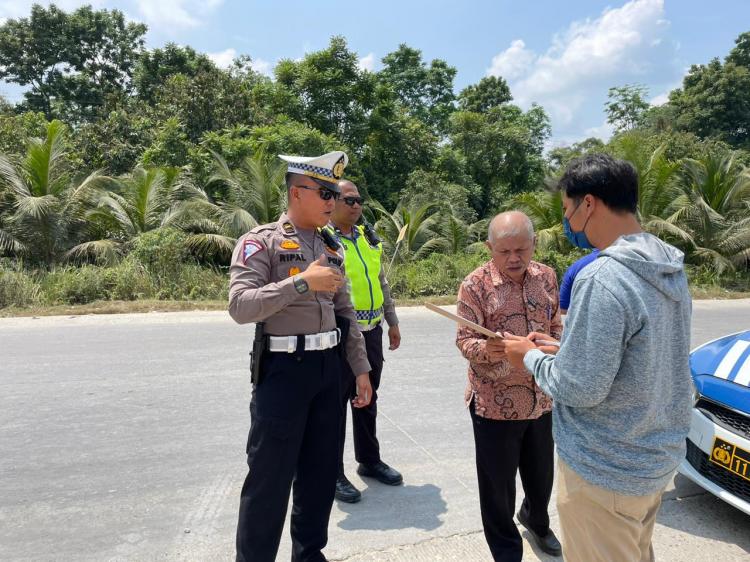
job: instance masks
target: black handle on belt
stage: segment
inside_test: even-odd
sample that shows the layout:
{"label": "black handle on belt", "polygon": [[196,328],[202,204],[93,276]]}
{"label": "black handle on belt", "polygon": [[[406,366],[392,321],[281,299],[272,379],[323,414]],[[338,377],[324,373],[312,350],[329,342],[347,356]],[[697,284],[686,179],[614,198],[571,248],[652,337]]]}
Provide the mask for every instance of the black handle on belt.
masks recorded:
{"label": "black handle on belt", "polygon": [[252,346],[251,355],[251,382],[255,385],[259,385],[262,381],[261,367],[263,354],[266,350],[267,342],[268,341],[264,333],[264,322],[258,322],[255,326],[255,333]]}

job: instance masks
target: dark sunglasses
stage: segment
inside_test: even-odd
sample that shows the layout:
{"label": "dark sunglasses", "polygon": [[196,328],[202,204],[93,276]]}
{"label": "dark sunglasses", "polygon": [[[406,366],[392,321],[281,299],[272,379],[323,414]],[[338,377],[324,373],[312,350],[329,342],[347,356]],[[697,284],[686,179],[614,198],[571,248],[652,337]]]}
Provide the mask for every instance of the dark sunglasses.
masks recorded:
{"label": "dark sunglasses", "polygon": [[296,185],[295,187],[307,190],[317,191],[319,195],[322,200],[327,201],[331,199],[338,200],[340,196],[340,193],[324,188],[317,188],[300,185]]}
{"label": "dark sunglasses", "polygon": [[362,206],[365,200],[361,197],[343,197],[343,202],[348,206],[353,207],[356,203],[360,206]]}

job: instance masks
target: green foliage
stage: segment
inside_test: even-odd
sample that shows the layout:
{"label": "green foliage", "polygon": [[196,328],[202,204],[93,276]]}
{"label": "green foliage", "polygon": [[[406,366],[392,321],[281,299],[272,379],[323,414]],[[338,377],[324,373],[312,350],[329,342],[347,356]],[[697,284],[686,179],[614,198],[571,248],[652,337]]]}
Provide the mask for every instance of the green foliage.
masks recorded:
{"label": "green foliage", "polygon": [[275,68],[276,80],[297,96],[301,103],[305,123],[327,135],[335,135],[346,144],[360,145],[364,137],[367,111],[372,107],[372,94],[374,87],[374,79],[370,74],[359,70],[357,54],[348,49],[346,41],[342,36],[332,37],[328,49],[306,54],[302,61],[281,60]]}
{"label": "green foliage", "polygon": [[726,142],[734,147],[750,147],[750,100],[746,94],[750,89],[750,39],[748,33],[743,33],[736,39],[736,46],[727,57],[724,64],[716,57],[706,65],[693,65],[683,80],[683,88],[671,92],[669,103],[675,114],[677,127],[694,133],[703,138],[714,137]]}
{"label": "green foliage", "polygon": [[639,126],[643,123],[645,112],[649,109],[649,104],[645,99],[648,95],[648,89],[642,85],[627,85],[620,87],[614,87],[609,89],[608,96],[609,101],[605,103],[605,107],[607,116],[607,122],[615,127],[616,132],[620,132],[630,130]]}
{"label": "green foliage", "polygon": [[400,200],[409,205],[419,206],[436,201],[445,211],[449,211],[457,218],[466,222],[475,222],[477,218],[476,212],[469,204],[470,193],[464,186],[449,182],[437,172],[428,172],[420,169],[412,172],[407,179],[406,184],[400,195]]}
{"label": "green foliage", "polygon": [[145,232],[133,240],[129,256],[145,267],[148,272],[158,277],[171,278],[175,276],[175,272],[185,263],[193,261],[185,245],[186,234],[169,227]]}
{"label": "green foliage", "polygon": [[21,266],[8,263],[4,263],[0,262],[0,309],[11,306],[22,307],[34,306],[41,302],[41,293],[40,288],[35,280],[34,275],[25,272]]}
{"label": "green foliage", "polygon": [[448,128],[448,120],[454,109],[453,83],[457,70],[440,59],[432,60],[429,66],[423,61],[421,51],[409,47],[402,43],[397,50],[386,55],[382,60],[384,67],[378,74],[378,78],[394,92],[401,103],[411,115],[430,126],[436,133],[445,133]]}
{"label": "green foliage", "polygon": [[154,143],[143,153],[142,162],[145,166],[155,166],[178,167],[185,165],[188,159],[188,152],[190,148],[190,144],[183,124],[176,118],[170,118],[164,122],[161,128],[157,131]]}
{"label": "green foliage", "polygon": [[126,174],[134,168],[146,150],[153,142],[155,130],[155,123],[147,114],[146,107],[134,102],[110,112],[96,121],[81,125],[70,140],[71,160],[80,162],[83,169],[106,170],[107,174],[116,175]]}
{"label": "green foliage", "polygon": [[68,266],[56,268],[46,273],[33,274],[20,268],[14,270],[0,269],[0,308],[12,306],[23,307],[42,305],[64,305],[86,304],[97,301],[151,299],[174,300],[226,300],[228,293],[228,280],[226,274],[191,263],[179,265],[168,272],[157,273],[150,271],[135,259],[129,258],[113,267],[103,267],[88,265],[77,267]]}
{"label": "green foliage", "polygon": [[[284,165],[275,154],[317,154],[344,149],[351,159],[346,174],[366,194],[390,259],[401,227],[408,225],[395,263],[409,281],[407,294],[453,291],[482,246],[488,220],[496,211],[517,208],[529,213],[538,233],[540,254],[559,271],[577,255],[562,234],[560,195],[542,189],[576,157],[599,150],[633,162],[640,181],[639,213],[644,228],[681,248],[696,280],[723,283],[747,277],[750,254],[750,195],[747,188],[750,159],[750,32],[741,34],[726,59],[694,66],[665,105],[647,108],[645,88],[636,85],[612,88],[606,112],[618,131],[608,143],[592,138],[542,154],[551,131],[545,110],[535,105],[525,111],[514,105],[508,84],[501,77],[486,77],[454,94],[456,69],[443,60],[424,61],[420,51],[403,44],[383,58],[383,68],[376,72],[359,69],[359,58],[342,37],[332,37],[328,46],[297,61],[281,60],[272,79],[254,72],[249,55],[239,55],[229,68],[219,68],[204,54],[172,43],[151,51],[142,49],[145,26],[125,22],[122,13],[85,7],[71,12],[35,5],[27,18],[9,19],[0,24],[0,79],[27,86],[24,102],[13,107],[0,98],[0,255],[26,264],[2,269],[4,298],[10,302],[84,302],[92,299],[185,298],[226,294],[225,276],[213,268],[226,265],[237,238],[254,225],[274,220],[285,206]],[[415,264],[442,268],[441,253],[456,269],[427,276]]]}
{"label": "green foliage", "polygon": [[567,166],[572,160],[590,153],[600,152],[604,151],[605,143],[601,140],[595,137],[591,137],[570,146],[557,147],[549,151],[548,158],[551,173],[554,174],[562,173]]}
{"label": "green foliage", "polygon": [[19,155],[24,153],[30,140],[34,138],[41,138],[46,136],[47,127],[48,123],[43,113],[37,112],[25,112],[20,114],[4,113],[0,115],[0,154],[11,155]]}
{"label": "green foliage", "polygon": [[169,78],[178,74],[191,78],[203,72],[209,72],[216,69],[214,63],[204,54],[198,53],[189,46],[184,47],[168,42],[164,47],[145,52],[139,59],[134,72],[133,83],[139,97],[148,102],[153,102],[159,88],[165,84]]}
{"label": "green foliage", "polygon": [[33,264],[48,266],[63,259],[66,252],[73,243],[85,224],[81,215],[98,188],[108,180],[95,172],[80,183],[73,182],[65,145],[65,127],[59,120],[48,124],[46,138],[30,140],[25,158],[18,164],[14,164],[6,156],[0,155],[0,188],[11,205],[12,210],[0,231],[0,248],[4,245],[13,247],[17,255],[24,256]]}
{"label": "green foliage", "polygon": [[389,276],[389,281],[391,289],[396,298],[416,298],[428,296],[439,296],[457,294],[459,285],[468,274],[489,259],[488,252],[479,252],[453,256],[434,254],[422,260],[401,264],[394,265],[393,269]]}
{"label": "green foliage", "polygon": [[494,108],[502,105],[512,100],[512,96],[506,81],[501,77],[490,76],[482,78],[478,84],[467,86],[460,94],[458,99],[461,110],[479,113],[485,113]]}
{"label": "green foliage", "polygon": [[401,188],[405,185],[410,174],[417,169],[429,169],[438,150],[438,138],[432,133],[427,125],[418,119],[409,116],[400,106],[387,102],[378,105],[371,115],[371,127],[362,159],[362,166],[365,171],[365,185],[368,195],[377,199],[391,209],[397,205]]}
{"label": "green foliage", "polygon": [[43,112],[48,119],[58,116],[76,122],[92,118],[110,98],[118,98],[126,93],[136,59],[142,47],[147,26],[126,21],[123,13],[117,10],[94,10],[88,5],[69,13],[63,12],[53,4],[48,8],[34,4],[29,18],[9,19],[0,26],[0,78],[30,88],[24,95],[28,109]]}
{"label": "green foliage", "polygon": [[498,195],[506,191],[516,193],[530,190],[538,186],[544,176],[545,168],[542,152],[550,131],[549,120],[543,109],[535,105],[525,113],[515,105],[508,104],[492,108],[485,114],[463,111],[455,112],[451,119],[451,137],[454,147],[464,156],[469,174],[483,190],[482,198],[478,212],[482,217],[501,204]]}

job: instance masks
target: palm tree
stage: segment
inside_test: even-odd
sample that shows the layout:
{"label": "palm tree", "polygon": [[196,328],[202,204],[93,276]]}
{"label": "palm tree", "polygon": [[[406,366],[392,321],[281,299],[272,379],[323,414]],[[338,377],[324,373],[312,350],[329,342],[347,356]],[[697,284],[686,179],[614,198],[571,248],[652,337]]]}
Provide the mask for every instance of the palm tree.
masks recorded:
{"label": "palm tree", "polygon": [[17,165],[4,155],[0,155],[0,187],[11,202],[12,211],[0,233],[0,247],[17,255],[28,258],[30,262],[48,267],[64,259],[67,251],[76,240],[85,225],[82,214],[86,208],[97,196],[101,188],[111,183],[111,179],[98,172],[94,172],[77,185],[73,182],[66,156],[65,129],[61,122],[53,121],[48,125],[46,137],[42,139],[33,139],[29,142],[25,157]]}
{"label": "palm tree", "polygon": [[450,206],[448,208],[439,213],[439,220],[437,228],[442,245],[439,252],[452,255],[467,251],[473,252],[483,248],[487,233],[487,229],[490,219],[482,219],[472,223],[469,223],[459,217]]}
{"label": "palm tree", "polygon": [[750,218],[747,213],[750,199],[750,171],[735,162],[734,154],[708,154],[701,159],[685,159],[678,173],[677,183],[680,193],[673,204],[674,212],[669,220],[689,232],[693,246],[690,257],[693,262],[708,266],[719,274],[733,270],[738,266],[749,263],[750,251]]}
{"label": "palm tree", "polygon": [[666,145],[662,145],[654,150],[648,158],[635,157],[635,161],[630,161],[635,165],[639,178],[639,194],[638,209],[639,219],[644,230],[654,235],[668,240],[684,248],[688,247],[693,243],[690,233],[677,224],[677,218],[674,214],[676,199],[680,196],[680,191],[677,185],[677,174],[681,164],[667,159],[665,155]]}
{"label": "palm tree", "polygon": [[520,193],[512,198],[505,207],[509,209],[521,210],[528,215],[534,225],[538,245],[541,250],[552,250],[562,253],[568,253],[572,248],[564,235],[562,224],[563,216],[561,194],[559,190],[551,188],[539,191]]}
{"label": "palm tree", "polygon": [[87,230],[91,239],[76,245],[67,253],[70,258],[85,258],[107,263],[115,262],[122,253],[124,245],[146,232],[169,226],[179,227],[181,222],[187,220],[191,209],[189,204],[205,199],[205,194],[186,181],[176,168],[145,168],[138,166],[128,176],[119,179],[114,189],[100,194],[95,204],[86,212]]}
{"label": "palm tree", "polygon": [[260,151],[244,159],[238,168],[232,170],[221,155],[214,153],[214,172],[208,183],[217,183],[225,186],[229,195],[226,202],[214,203],[207,198],[193,205],[197,215],[195,220],[182,222],[181,228],[190,234],[187,242],[192,250],[203,257],[217,258],[222,261],[228,261],[237,239],[245,233],[260,224],[276,221],[286,207],[285,175],[287,167],[284,162],[267,156],[264,152]]}
{"label": "palm tree", "polygon": [[440,251],[450,245],[445,236],[440,233],[441,219],[438,204],[430,203],[411,207],[399,203],[393,213],[389,213],[378,201],[371,201],[370,206],[382,217],[377,221],[375,226],[383,239],[384,253],[392,257],[400,231],[406,225],[405,235],[399,247],[397,257],[398,261],[411,261],[421,259],[434,252]]}

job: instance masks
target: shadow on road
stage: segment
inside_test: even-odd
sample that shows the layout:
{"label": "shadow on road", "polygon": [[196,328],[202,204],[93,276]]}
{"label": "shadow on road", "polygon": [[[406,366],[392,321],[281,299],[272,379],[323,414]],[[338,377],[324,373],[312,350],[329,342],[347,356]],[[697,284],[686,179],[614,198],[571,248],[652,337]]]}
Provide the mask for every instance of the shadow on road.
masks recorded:
{"label": "shadow on road", "polygon": [[675,490],[664,495],[662,505],[657,520],[659,524],[693,536],[704,537],[713,541],[736,545],[750,555],[750,516],[733,507],[697,486],[679,473],[675,478]]}
{"label": "shadow on road", "polygon": [[345,530],[385,530],[414,528],[430,531],[444,525],[441,517],[447,510],[447,505],[441,494],[441,489],[431,483],[418,486],[402,486],[392,487],[380,485],[374,485],[364,489],[362,501],[356,504],[337,503],[338,509],[348,514],[337,526]]}

